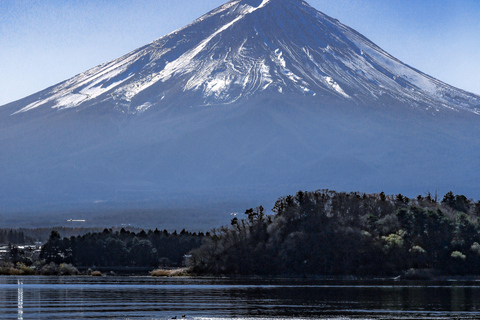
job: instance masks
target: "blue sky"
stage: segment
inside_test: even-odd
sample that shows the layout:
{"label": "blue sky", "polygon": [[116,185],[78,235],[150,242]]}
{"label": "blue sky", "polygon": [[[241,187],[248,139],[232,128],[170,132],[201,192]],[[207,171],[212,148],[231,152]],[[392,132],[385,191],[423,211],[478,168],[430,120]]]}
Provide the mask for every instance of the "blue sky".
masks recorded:
{"label": "blue sky", "polygon": [[[0,105],[16,100],[55,84],[97,65],[127,53],[189,23],[194,19],[225,2],[221,0],[86,0],[79,1],[50,0],[0,0]],[[474,93],[480,94],[480,0],[309,0],[310,5],[352,27],[404,62],[443,81]]]}

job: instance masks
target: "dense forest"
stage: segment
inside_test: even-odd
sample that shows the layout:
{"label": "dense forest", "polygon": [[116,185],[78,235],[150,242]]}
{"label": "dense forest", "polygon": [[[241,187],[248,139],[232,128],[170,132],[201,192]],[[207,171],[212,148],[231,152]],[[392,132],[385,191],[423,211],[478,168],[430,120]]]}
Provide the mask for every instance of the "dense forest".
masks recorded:
{"label": "dense forest", "polygon": [[229,226],[214,230],[201,247],[192,251],[192,270],[197,273],[240,275],[321,275],[394,276],[407,273],[413,270],[429,270],[433,273],[462,275],[469,274],[480,274],[480,202],[475,202],[462,195],[455,195],[451,192],[447,193],[440,202],[430,194],[411,199],[402,195],[388,196],[384,194],[345,193],[326,190],[312,192],[299,192],[294,196],[280,197],[273,209],[274,215],[266,215],[262,207],[247,210],[245,219],[234,218]]}
{"label": "dense forest", "polygon": [[[104,231],[104,227],[72,227],[58,226],[56,227],[28,228],[6,229],[0,229],[0,244],[6,244],[10,243],[18,245],[25,244],[32,244],[35,242],[40,242],[45,243],[53,230],[58,232],[63,237],[67,237],[83,235],[89,233],[96,233]],[[124,229],[133,232],[139,232],[143,229],[129,226],[125,226]],[[112,231],[120,231],[122,227],[111,227]]]}
{"label": "dense forest", "polygon": [[156,230],[143,231],[136,233],[123,229],[114,232],[110,229],[106,229],[102,232],[96,233],[88,233],[84,235],[67,238],[61,238],[57,231],[52,231],[46,244],[42,246],[40,257],[47,263],[54,263],[59,264],[64,263],[71,264],[77,267],[109,267],[114,268],[119,267],[154,268],[160,266],[169,267],[182,265],[184,255],[191,250],[200,246],[205,235],[201,233],[191,233],[183,230],[179,233],[175,232],[170,233],[166,230],[162,231]]}
{"label": "dense forest", "polygon": [[[429,194],[411,199],[400,194],[395,195],[335,192],[330,190],[319,190],[314,192],[301,192],[278,199],[273,209],[273,214],[267,214],[262,206],[246,210],[244,219],[233,218],[230,225],[205,233],[154,231],[137,231],[110,229],[62,238],[57,230],[51,231],[48,241],[42,246],[37,262],[12,256],[11,261],[29,265],[33,264],[39,268],[72,265],[80,269],[99,268],[103,270],[123,268],[150,270],[160,267],[181,267],[188,255],[188,264],[193,274],[232,275],[260,275],[391,276],[480,275],[480,203],[449,191],[441,200]],[[0,231],[0,237],[28,242],[23,231]]]}

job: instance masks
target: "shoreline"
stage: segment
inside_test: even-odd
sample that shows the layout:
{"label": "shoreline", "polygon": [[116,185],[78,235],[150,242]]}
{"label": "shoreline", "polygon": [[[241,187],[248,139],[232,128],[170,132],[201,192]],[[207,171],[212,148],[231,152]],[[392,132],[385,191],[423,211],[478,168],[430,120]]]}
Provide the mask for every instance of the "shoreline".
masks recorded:
{"label": "shoreline", "polygon": [[293,275],[289,274],[277,275],[227,275],[197,274],[193,273],[187,268],[171,268],[165,269],[159,268],[152,270],[143,270],[140,272],[134,268],[126,268],[116,267],[117,273],[110,268],[97,268],[93,269],[89,268],[81,272],[68,274],[44,274],[28,272],[22,274],[22,270],[15,269],[10,273],[0,273],[0,277],[83,277],[87,278],[110,277],[137,277],[160,278],[176,278],[205,279],[260,280],[302,280],[347,281],[411,281],[434,282],[480,282],[480,275],[430,275],[427,277],[410,277],[403,275],[395,276],[369,276],[339,275],[335,276],[329,275]]}

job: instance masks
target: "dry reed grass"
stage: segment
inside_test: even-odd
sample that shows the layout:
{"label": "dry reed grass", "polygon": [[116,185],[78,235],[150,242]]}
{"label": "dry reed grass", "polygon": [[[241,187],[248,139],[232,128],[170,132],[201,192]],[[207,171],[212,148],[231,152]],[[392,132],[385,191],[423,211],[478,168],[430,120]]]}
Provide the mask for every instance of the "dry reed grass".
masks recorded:
{"label": "dry reed grass", "polygon": [[189,269],[187,268],[179,268],[175,269],[157,269],[150,272],[150,275],[156,277],[175,277],[188,276],[189,274]]}

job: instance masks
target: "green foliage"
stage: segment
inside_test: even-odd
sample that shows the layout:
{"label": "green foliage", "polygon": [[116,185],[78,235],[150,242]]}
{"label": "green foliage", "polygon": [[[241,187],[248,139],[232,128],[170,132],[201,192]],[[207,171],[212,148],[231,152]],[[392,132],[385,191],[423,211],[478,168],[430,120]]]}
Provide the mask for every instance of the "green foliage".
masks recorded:
{"label": "green foliage", "polygon": [[422,255],[426,254],[426,252],[422,247],[418,246],[413,246],[411,250],[412,253],[416,255]]}
{"label": "green foliage", "polygon": [[41,275],[63,275],[61,276],[70,275],[77,275],[80,273],[79,272],[75,267],[70,264],[60,263],[62,264],[57,264],[53,262],[46,264],[40,269],[38,273]]}
{"label": "green foliage", "polygon": [[474,242],[471,247],[470,250],[475,254],[478,256],[480,256],[480,244],[478,242]]}
{"label": "green foliage", "polygon": [[[44,273],[64,272],[65,266],[74,265],[80,267],[141,267],[148,268],[180,266],[185,254],[190,253],[189,264],[196,273],[254,275],[305,274],[336,275],[369,275],[382,276],[402,274],[412,278],[426,278],[438,272],[446,274],[478,274],[480,270],[480,203],[450,192],[445,195],[440,203],[430,193],[410,199],[400,194],[389,196],[384,193],[374,194],[336,192],[329,190],[319,190],[314,192],[302,192],[278,199],[273,209],[274,215],[267,215],[263,207],[251,208],[245,211],[245,219],[233,218],[230,225],[213,230],[205,235],[192,233],[183,230],[179,233],[155,230],[137,232],[107,229],[62,239],[58,231],[52,231],[47,242],[42,248],[40,258],[46,262]],[[33,262],[25,260],[16,246],[12,245],[9,258],[11,262],[30,266]],[[8,267],[5,272],[25,273],[21,268]]]}
{"label": "green foliage", "polygon": [[[263,208],[247,209],[245,220],[233,219],[231,225],[212,231],[213,235],[199,248],[192,252],[192,264],[195,272],[217,274],[273,274],[370,275],[397,275],[402,273],[417,276],[425,276],[413,270],[433,270],[453,274],[478,273],[480,269],[480,228],[476,221],[477,205],[463,196],[446,195],[440,204],[430,193],[412,200],[402,195],[389,196],[382,192],[378,194],[342,193],[329,190],[320,190],[313,192],[303,192],[280,198],[275,204],[272,216],[265,215]],[[460,209],[459,202],[464,210],[452,211],[451,204]],[[470,250],[476,254],[463,255]]]}
{"label": "green foliage", "polygon": [[17,263],[15,264],[11,262],[4,262],[0,263],[0,275],[33,275],[35,274],[35,270],[30,267],[29,267],[22,263]]}
{"label": "green foliage", "polygon": [[382,240],[384,241],[384,247],[388,250],[400,249],[404,246],[404,241],[405,231],[401,230],[400,229],[397,233],[388,235],[389,236],[382,236]]}
{"label": "green foliage", "polygon": [[454,195],[452,191],[449,191],[444,197],[441,203],[449,207],[454,210],[466,213],[469,211],[472,205],[471,201],[467,199],[464,195]]}
{"label": "green foliage", "polygon": [[57,231],[52,231],[48,241],[42,247],[40,258],[45,260],[47,264],[52,263],[59,266],[63,263],[72,264],[79,267],[143,267],[154,268],[160,265],[167,266],[180,266],[184,255],[191,250],[200,246],[204,237],[203,234],[190,233],[184,230],[179,234],[175,231],[172,235],[165,230],[162,232],[158,230],[138,233],[131,232],[124,229],[114,232],[110,229],[106,229],[102,232],[90,233],[80,236],[62,239]]}
{"label": "green foliage", "polygon": [[453,251],[451,254],[451,258],[455,259],[456,260],[462,260],[462,261],[466,259],[466,256],[460,252],[458,251]]}

